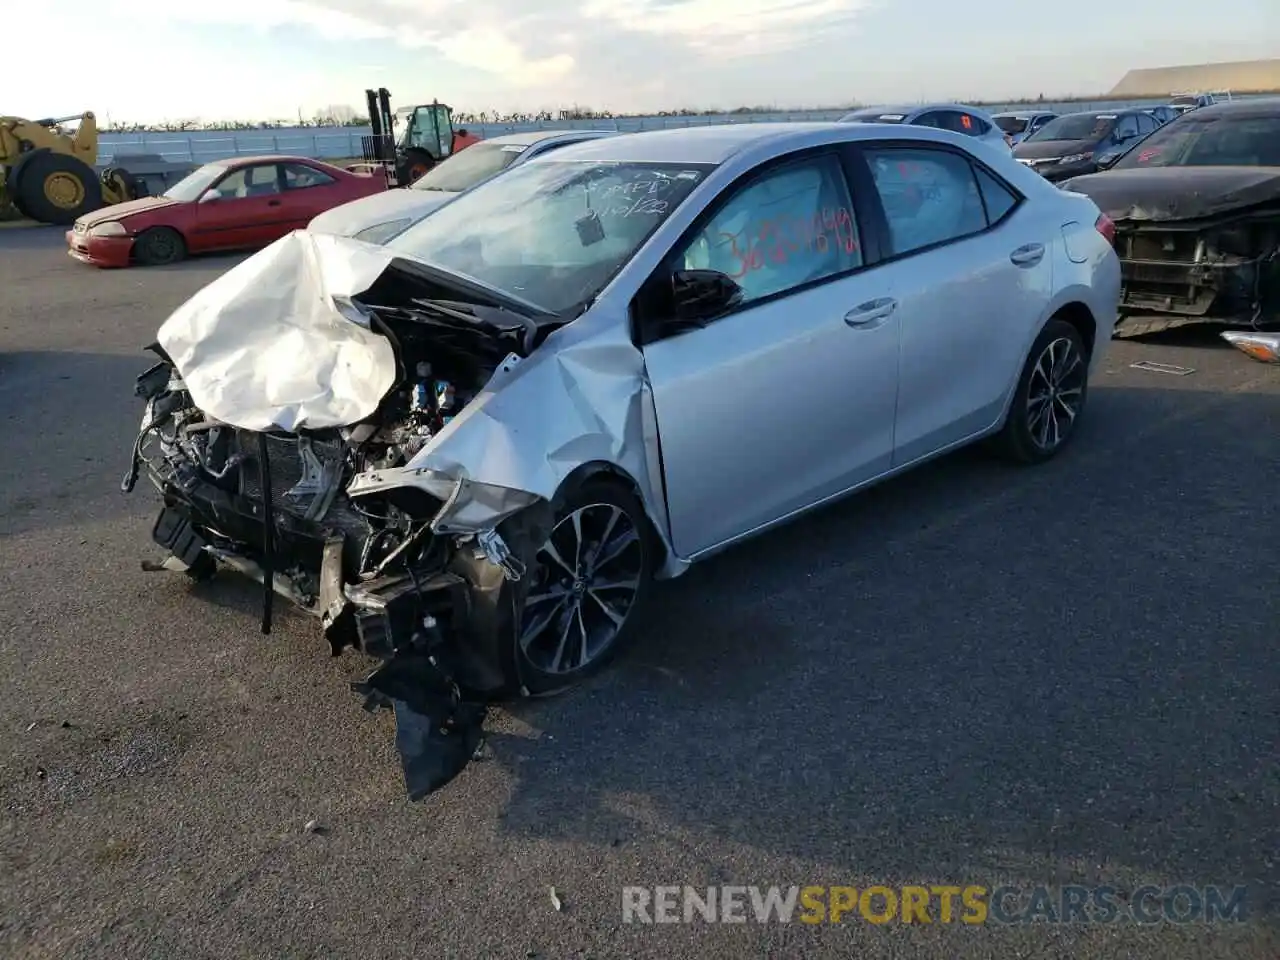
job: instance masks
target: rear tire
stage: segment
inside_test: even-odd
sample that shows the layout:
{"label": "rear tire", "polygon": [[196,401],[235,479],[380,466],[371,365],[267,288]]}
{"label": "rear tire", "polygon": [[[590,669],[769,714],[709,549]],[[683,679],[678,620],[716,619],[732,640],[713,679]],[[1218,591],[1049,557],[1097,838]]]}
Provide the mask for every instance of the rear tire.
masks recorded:
{"label": "rear tire", "polygon": [[40,222],[59,225],[72,225],[80,216],[103,207],[101,185],[95,171],[76,157],[45,152],[33,156],[23,164],[16,188],[13,192],[14,204],[25,215]]}
{"label": "rear tire", "polygon": [[1087,400],[1089,352],[1079,331],[1069,323],[1055,318],[1049,321],[1036,339],[1028,355],[1003,427],[991,440],[990,446],[999,455],[1016,463],[1033,464],[1045,462],[1057,455],[1071,441]]}
{"label": "rear tire", "polygon": [[537,556],[538,564],[529,571],[530,585],[516,632],[516,656],[525,686],[531,695],[548,695],[575,685],[604,668],[635,636],[636,621],[648,597],[658,550],[641,501],[620,482],[593,478],[569,493],[557,510],[554,529]]}
{"label": "rear tire", "polygon": [[185,258],[187,252],[184,238],[175,230],[168,227],[154,227],[143,231],[136,239],[133,246],[133,257],[137,263],[146,266],[160,266],[175,263]]}

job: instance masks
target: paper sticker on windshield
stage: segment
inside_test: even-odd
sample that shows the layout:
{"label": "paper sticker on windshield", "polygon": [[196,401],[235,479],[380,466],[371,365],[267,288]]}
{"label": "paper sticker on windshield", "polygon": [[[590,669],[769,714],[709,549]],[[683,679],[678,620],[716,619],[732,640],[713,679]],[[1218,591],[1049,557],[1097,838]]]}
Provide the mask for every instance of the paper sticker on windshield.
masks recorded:
{"label": "paper sticker on windshield", "polygon": [[521,153],[528,148],[523,145],[505,145],[500,148],[501,152],[514,153]]}
{"label": "paper sticker on windshield", "polygon": [[880,115],[877,119],[884,121],[899,122],[903,121],[906,117],[904,115],[894,114],[886,114],[884,115]]}
{"label": "paper sticker on windshield", "polygon": [[1118,118],[1118,115],[1110,114],[1102,114],[1095,117],[1096,120],[1114,120]]}
{"label": "paper sticker on windshield", "polygon": [[702,174],[698,171],[683,171],[675,175],[675,179],[684,180],[691,180],[695,181],[699,179]]}

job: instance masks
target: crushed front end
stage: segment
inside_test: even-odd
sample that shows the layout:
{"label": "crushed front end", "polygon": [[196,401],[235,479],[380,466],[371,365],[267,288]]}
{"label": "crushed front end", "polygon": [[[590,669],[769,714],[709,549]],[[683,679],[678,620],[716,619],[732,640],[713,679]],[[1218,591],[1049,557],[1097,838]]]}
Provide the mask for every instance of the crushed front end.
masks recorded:
{"label": "crushed front end", "polygon": [[400,376],[372,415],[352,424],[321,429],[252,430],[230,425],[202,411],[162,345],[151,345],[161,360],[138,378],[135,389],[146,408],[123,487],[127,493],[143,478],[155,486],[164,501],[151,533],[167,554],[163,563],[143,566],[181,571],[199,581],[224,566],[263,585],[263,632],[270,632],[275,597],[317,617],[335,657],[350,646],[381,662],[364,682],[352,685],[367,709],[392,708],[397,720],[397,742],[411,799],[419,799],[447,784],[466,766],[479,747],[488,703],[521,690],[513,640],[523,602],[521,576],[550,530],[550,507],[533,497],[518,497],[487,512],[493,526],[467,528],[455,520],[475,503],[463,493],[469,484],[442,477],[412,486],[378,484],[385,471],[401,471],[465,406],[521,336],[492,329],[474,317],[459,323],[441,309],[378,308],[396,347]]}
{"label": "crushed front end", "polygon": [[1116,246],[1121,262],[1123,281],[1118,336],[1138,335],[1194,324],[1214,324],[1233,327],[1259,328],[1280,318],[1280,210],[1200,220],[1117,220]]}

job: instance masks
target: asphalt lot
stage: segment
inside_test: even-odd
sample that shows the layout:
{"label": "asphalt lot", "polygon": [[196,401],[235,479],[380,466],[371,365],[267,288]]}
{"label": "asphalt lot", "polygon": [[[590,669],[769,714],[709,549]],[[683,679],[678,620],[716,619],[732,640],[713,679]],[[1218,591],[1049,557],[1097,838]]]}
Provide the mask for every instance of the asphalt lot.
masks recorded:
{"label": "asphalt lot", "polygon": [[[143,573],[155,500],[142,486],[129,498],[117,491],[140,412],[131,381],[150,361],[140,351],[169,310],[236,260],[219,257],[160,270],[97,271],[69,260],[56,229],[0,229],[0,729],[0,954],[10,957],[366,957],[682,957],[1275,958],[1280,944],[1280,597],[1278,588],[1280,373],[1204,337],[1114,344],[1075,447],[1050,466],[1018,471],[965,452],[732,551],[660,589],[644,640],[590,687],[495,716],[490,757],[421,805],[404,800],[390,715],[367,716],[344,684],[365,666],[353,655],[333,661],[314,623],[300,615],[282,616],[272,637],[258,633],[259,591],[227,574],[197,589],[175,574]],[[841,924],[623,925],[620,890],[630,884],[946,884],[1250,885],[1246,923],[1221,925],[876,926],[852,917]],[[1140,358],[1196,368],[1185,378],[1129,369]]]}

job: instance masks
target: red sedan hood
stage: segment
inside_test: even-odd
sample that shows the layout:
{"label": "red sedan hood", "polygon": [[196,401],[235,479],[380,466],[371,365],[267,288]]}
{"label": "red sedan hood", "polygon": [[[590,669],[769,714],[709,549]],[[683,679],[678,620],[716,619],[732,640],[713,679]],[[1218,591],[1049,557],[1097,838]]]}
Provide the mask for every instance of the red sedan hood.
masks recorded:
{"label": "red sedan hood", "polygon": [[133,214],[154,210],[173,205],[179,202],[165,197],[145,197],[130,201],[105,207],[79,218],[78,223],[83,224],[86,229],[105,223],[120,220]]}

